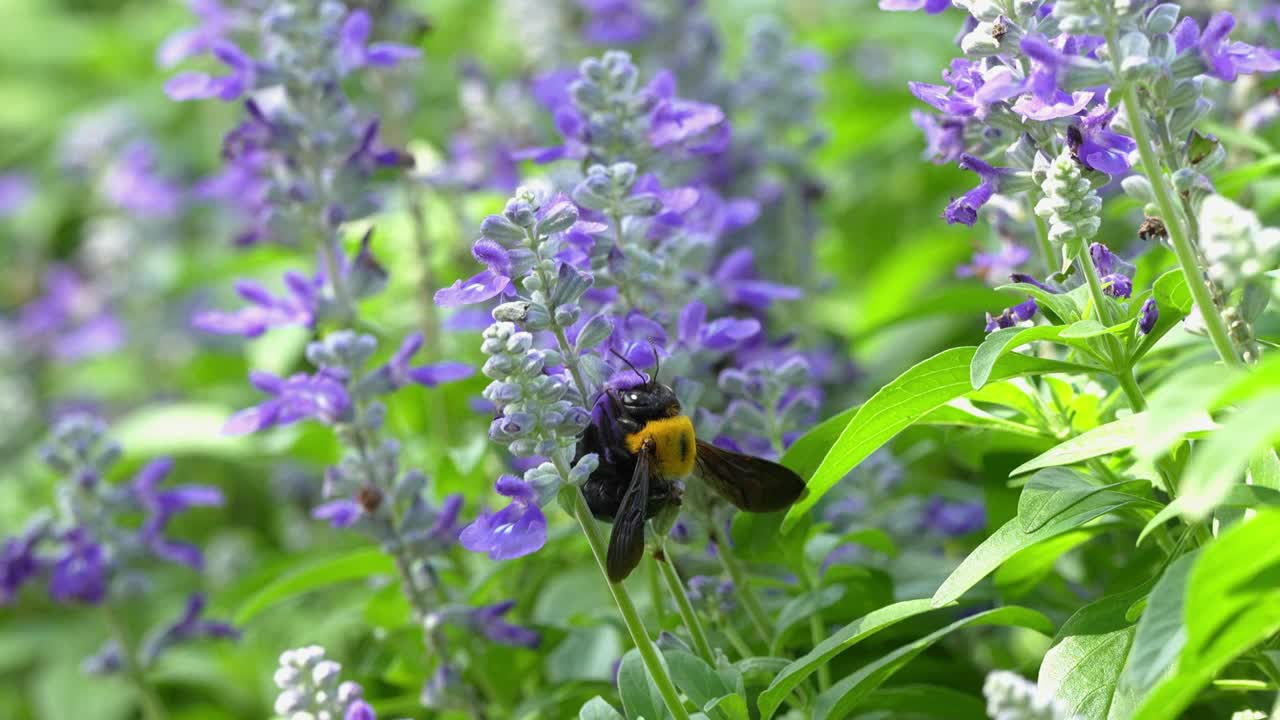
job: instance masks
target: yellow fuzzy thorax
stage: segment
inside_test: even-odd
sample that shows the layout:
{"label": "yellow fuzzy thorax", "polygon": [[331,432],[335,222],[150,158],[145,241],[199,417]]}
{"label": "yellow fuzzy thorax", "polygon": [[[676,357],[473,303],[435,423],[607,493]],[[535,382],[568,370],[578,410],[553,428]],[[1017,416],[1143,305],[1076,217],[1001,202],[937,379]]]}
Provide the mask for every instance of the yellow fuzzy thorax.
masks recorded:
{"label": "yellow fuzzy thorax", "polygon": [[692,472],[696,456],[696,447],[694,431],[690,419],[682,414],[677,416],[650,421],[638,432],[625,436],[627,450],[633,454],[639,453],[646,441],[652,441],[656,459],[656,470],[662,477],[671,479],[684,477]]}

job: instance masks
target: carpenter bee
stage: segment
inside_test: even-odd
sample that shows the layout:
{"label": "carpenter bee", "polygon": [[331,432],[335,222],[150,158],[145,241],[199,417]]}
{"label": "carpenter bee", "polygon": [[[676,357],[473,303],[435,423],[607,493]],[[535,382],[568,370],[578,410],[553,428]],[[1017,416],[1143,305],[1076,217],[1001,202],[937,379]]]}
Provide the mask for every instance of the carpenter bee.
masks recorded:
{"label": "carpenter bee", "polygon": [[621,582],[639,563],[644,553],[644,523],[666,508],[681,503],[682,479],[695,473],[715,491],[741,510],[764,513],[783,510],[802,496],[806,484],[794,471],[771,461],[726,450],[696,439],[691,421],[683,413],[673,389],[657,381],[657,370],[647,377],[632,367],[633,372],[611,380],[595,399],[591,420],[577,446],[577,457],[597,452],[599,465],[582,487],[587,503],[595,518],[613,523],[607,555],[607,573],[612,582]]}

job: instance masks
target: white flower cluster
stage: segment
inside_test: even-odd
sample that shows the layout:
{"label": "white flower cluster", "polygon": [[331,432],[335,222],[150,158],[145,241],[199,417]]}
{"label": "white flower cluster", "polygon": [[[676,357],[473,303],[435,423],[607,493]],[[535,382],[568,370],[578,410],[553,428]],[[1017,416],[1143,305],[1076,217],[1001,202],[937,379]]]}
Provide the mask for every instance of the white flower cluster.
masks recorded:
{"label": "white flower cluster", "polygon": [[1049,239],[1056,245],[1068,245],[1063,258],[1072,259],[1083,247],[1084,242],[1095,236],[1101,225],[1100,213],[1102,201],[1069,149],[1064,149],[1044,170],[1047,176],[1040,185],[1044,195],[1037,203],[1034,209],[1036,214],[1048,222]]}
{"label": "white flower cluster", "polygon": [[[354,682],[339,682],[341,664],[325,658],[325,650],[317,645],[285,651],[280,657],[279,666],[272,679],[281,691],[274,705],[275,713],[288,720],[343,720],[360,717],[368,707],[363,701],[361,686]],[[371,710],[365,717],[372,717]]]}
{"label": "white flower cluster", "polygon": [[1079,720],[1074,716],[1069,714],[1066,708],[1054,698],[1041,692],[1034,683],[1013,672],[1007,671],[993,671],[988,674],[982,690],[987,701],[987,711],[991,720]]}
{"label": "white flower cluster", "polygon": [[1265,273],[1276,268],[1280,261],[1280,229],[1263,227],[1256,214],[1217,194],[1205,198],[1199,212],[1202,250],[1208,263],[1208,276],[1229,293],[1263,277]]}

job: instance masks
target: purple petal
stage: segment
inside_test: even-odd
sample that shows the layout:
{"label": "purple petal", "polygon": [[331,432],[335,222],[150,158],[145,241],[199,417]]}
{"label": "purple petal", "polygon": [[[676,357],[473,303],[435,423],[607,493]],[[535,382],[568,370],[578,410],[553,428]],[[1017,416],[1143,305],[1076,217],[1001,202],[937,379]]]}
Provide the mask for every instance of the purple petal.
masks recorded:
{"label": "purple petal", "polygon": [[452,308],[482,302],[502,294],[511,284],[511,280],[490,270],[485,270],[469,279],[456,281],[452,286],[438,291],[435,295],[435,303],[440,307]]}
{"label": "purple petal", "polygon": [[434,387],[442,383],[453,382],[471,377],[475,373],[475,369],[470,365],[460,362],[443,362],[411,369],[408,374],[411,380],[428,387]]}
{"label": "purple petal", "polygon": [[753,318],[742,319],[732,318],[719,318],[704,327],[700,335],[702,344],[709,349],[720,351],[730,350],[760,333],[761,327],[760,322]]}
{"label": "purple petal", "polygon": [[183,101],[214,98],[218,96],[219,88],[212,77],[205,73],[189,71],[184,71],[172,77],[165,83],[164,90],[168,97],[176,101]]}
{"label": "purple petal", "polygon": [[402,62],[419,59],[422,54],[418,48],[404,45],[389,43],[376,43],[368,47],[365,57],[368,64],[381,67],[389,67],[397,65]]}
{"label": "purple petal", "polygon": [[311,514],[313,518],[328,521],[333,528],[342,529],[350,527],[356,523],[363,514],[363,510],[359,504],[349,499],[337,499],[320,505],[313,509]]}

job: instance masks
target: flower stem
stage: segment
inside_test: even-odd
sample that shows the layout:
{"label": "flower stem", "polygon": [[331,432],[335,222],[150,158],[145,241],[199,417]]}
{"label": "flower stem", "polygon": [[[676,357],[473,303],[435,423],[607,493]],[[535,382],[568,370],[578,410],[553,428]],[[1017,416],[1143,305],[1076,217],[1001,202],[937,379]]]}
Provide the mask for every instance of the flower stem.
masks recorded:
{"label": "flower stem", "polygon": [[[676,720],[690,720],[690,716],[685,707],[661,657],[646,630],[624,584],[609,582],[606,564],[606,545],[580,489],[571,485],[574,515],[587,539],[595,559],[649,675],[657,688],[668,710]],[[567,468],[561,468],[562,473],[567,479]]]}
{"label": "flower stem", "polygon": [[103,609],[105,620],[110,632],[118,647],[127,677],[136,690],[145,720],[164,720],[167,716],[163,704],[155,690],[148,681],[139,659],[136,649],[131,642],[124,624],[114,608],[108,603],[103,603]]}
{"label": "flower stem", "polygon": [[695,651],[701,658],[714,667],[715,661],[714,653],[701,622],[690,601],[676,569],[667,555],[664,547],[660,546],[662,556],[656,560],[672,596],[675,600],[685,626],[692,640]]}
{"label": "flower stem", "polygon": [[[1119,383],[1134,412],[1140,412],[1146,409],[1147,405],[1144,394],[1138,385],[1125,355],[1124,349],[1118,339],[1113,335],[1108,334],[1104,336],[1111,357],[1112,373]],[[1087,247],[1080,252],[1078,260],[1082,273],[1085,277],[1100,321],[1109,327],[1114,321],[1101,282],[1097,268]]]}
{"label": "flower stem", "polygon": [[735,589],[746,611],[751,623],[763,644],[768,647],[771,635],[769,629],[770,623],[764,609],[750,584],[750,580],[744,568],[731,550],[727,539],[721,539],[718,533],[712,533],[711,537],[716,543],[717,556],[733,581]]}
{"label": "flower stem", "polygon": [[[809,616],[809,622],[812,646],[817,647],[825,637],[825,632],[819,612],[815,612]],[[818,584],[812,574],[807,562],[802,561],[800,571],[798,575],[802,589],[807,593],[812,593],[816,592]],[[832,679],[828,663],[822,663],[818,669],[818,684],[821,692],[825,692],[831,687]]]}
{"label": "flower stem", "polygon": [[[1213,301],[1199,264],[1193,239],[1187,232],[1174,198],[1174,192],[1167,180],[1140,108],[1136,89],[1132,83],[1124,83],[1122,101],[1127,119],[1141,158],[1144,173],[1153,188],[1157,205],[1180,267],[1212,342],[1227,367],[1242,367],[1243,363],[1231,339],[1227,328]],[[1121,57],[1116,31],[1112,27],[1107,34],[1108,46],[1113,58]]]}
{"label": "flower stem", "polygon": [[1057,273],[1059,269],[1056,255],[1048,236],[1048,229],[1045,220],[1035,213],[1033,208],[1029,211],[1035,222],[1037,245],[1045,265],[1046,273],[1046,278]]}

